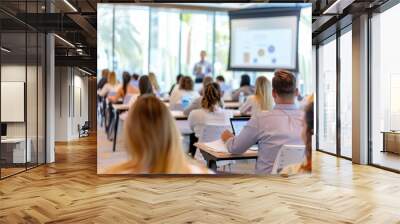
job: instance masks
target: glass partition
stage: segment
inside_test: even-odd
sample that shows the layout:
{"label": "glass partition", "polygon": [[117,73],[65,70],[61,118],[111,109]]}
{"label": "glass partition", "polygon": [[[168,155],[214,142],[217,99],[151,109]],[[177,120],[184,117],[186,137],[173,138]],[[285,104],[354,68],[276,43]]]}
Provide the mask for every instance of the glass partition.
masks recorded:
{"label": "glass partition", "polygon": [[162,91],[167,91],[171,84],[174,83],[179,72],[179,46],[180,16],[179,11],[171,9],[154,8],[150,10],[151,19],[150,17],[150,66],[149,71],[155,73],[158,79],[159,84]]}
{"label": "glass partition", "polygon": [[[16,20],[11,16],[0,13],[1,19],[7,19],[10,23],[0,23],[0,49],[1,53],[0,62],[0,91],[1,133],[0,156],[0,178],[4,178],[37,166],[37,165],[45,163],[45,65],[46,55],[45,48],[46,40],[44,34],[25,24]],[[40,1],[36,1],[27,3],[19,2],[18,13],[32,13],[41,12]],[[2,1],[0,6],[4,6]]]}

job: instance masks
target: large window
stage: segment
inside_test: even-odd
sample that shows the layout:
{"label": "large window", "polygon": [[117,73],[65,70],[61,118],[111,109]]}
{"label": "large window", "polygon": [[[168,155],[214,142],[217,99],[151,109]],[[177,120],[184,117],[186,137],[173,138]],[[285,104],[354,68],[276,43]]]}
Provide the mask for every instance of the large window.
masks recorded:
{"label": "large window", "polygon": [[337,77],[336,68],[336,39],[332,38],[333,39],[324,44],[319,46],[318,53],[318,63],[319,67],[318,74],[318,149],[328,152],[336,154],[336,147],[337,149],[336,140],[337,133],[336,116],[336,97],[337,93],[336,88],[336,75]]}
{"label": "large window", "polygon": [[372,56],[371,99],[371,119],[372,151],[371,158],[373,164],[397,170],[400,170],[400,135],[398,131],[400,130],[400,102],[399,98],[400,92],[400,66],[398,54],[400,51],[400,33],[393,27],[398,27],[398,21],[400,21],[400,5],[397,5],[382,13],[374,15],[371,20],[372,24],[372,50],[371,48]]}
{"label": "large window", "polygon": [[[229,17],[227,12],[221,11],[187,10],[187,9],[140,6],[121,4],[98,4],[98,64],[99,76],[102,69],[108,68],[117,72],[117,76],[121,79],[122,71],[134,72],[142,75],[153,71],[156,75],[162,92],[167,92],[175,80],[177,74],[193,75],[193,67],[200,59],[200,52],[204,49],[207,53],[207,59],[213,66],[213,76],[223,75],[232,88],[238,88],[240,76],[245,73],[249,74],[253,85],[257,76],[262,75],[272,78],[272,73],[242,72],[238,71],[232,72],[227,70],[229,50]],[[314,80],[311,76],[311,7],[306,7],[302,9],[299,28],[300,40],[303,44],[299,44],[299,82],[302,95],[311,94],[314,90]]]}

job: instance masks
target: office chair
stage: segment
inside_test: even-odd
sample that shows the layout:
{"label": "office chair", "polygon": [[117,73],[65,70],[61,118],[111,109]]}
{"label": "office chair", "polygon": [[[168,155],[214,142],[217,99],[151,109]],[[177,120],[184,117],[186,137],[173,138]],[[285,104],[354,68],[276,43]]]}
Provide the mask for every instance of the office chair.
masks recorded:
{"label": "office chair", "polygon": [[283,145],[279,151],[277,155],[272,169],[271,174],[275,175],[280,173],[284,168],[290,166],[290,165],[299,164],[305,161],[305,146],[303,145]]}

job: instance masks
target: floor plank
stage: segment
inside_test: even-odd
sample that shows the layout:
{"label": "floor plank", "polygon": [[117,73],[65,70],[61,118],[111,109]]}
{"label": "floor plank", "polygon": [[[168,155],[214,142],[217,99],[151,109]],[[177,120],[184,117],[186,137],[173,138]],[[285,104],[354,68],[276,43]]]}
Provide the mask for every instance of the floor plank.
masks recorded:
{"label": "floor plank", "polygon": [[179,223],[387,223],[400,223],[400,175],[368,166],[353,165],[350,161],[340,159],[321,153],[314,153],[313,165],[314,169],[312,174],[287,178],[277,177],[256,177],[246,176],[224,177],[166,177],[98,176],[96,172],[96,138],[94,136],[66,144],[58,143],[56,147],[56,163],[40,167],[0,181],[0,223]]}

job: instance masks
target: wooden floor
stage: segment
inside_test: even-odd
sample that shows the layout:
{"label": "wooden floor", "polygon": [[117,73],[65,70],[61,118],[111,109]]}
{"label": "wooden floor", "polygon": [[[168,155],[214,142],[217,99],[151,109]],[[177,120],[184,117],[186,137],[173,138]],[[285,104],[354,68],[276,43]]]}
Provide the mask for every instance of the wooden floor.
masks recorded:
{"label": "wooden floor", "polygon": [[386,223],[400,223],[400,175],[367,166],[353,165],[348,161],[320,153],[314,153],[314,174],[289,178],[275,177],[251,177],[247,176],[225,177],[165,177],[97,176],[96,171],[96,140],[94,136],[80,141],[57,145],[56,164],[40,167],[0,181],[0,223],[184,223]]}

